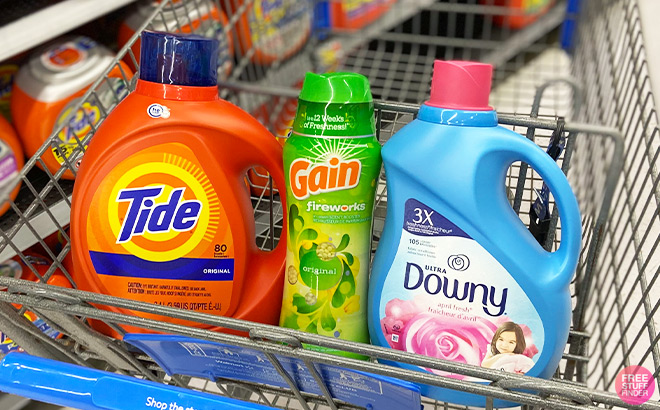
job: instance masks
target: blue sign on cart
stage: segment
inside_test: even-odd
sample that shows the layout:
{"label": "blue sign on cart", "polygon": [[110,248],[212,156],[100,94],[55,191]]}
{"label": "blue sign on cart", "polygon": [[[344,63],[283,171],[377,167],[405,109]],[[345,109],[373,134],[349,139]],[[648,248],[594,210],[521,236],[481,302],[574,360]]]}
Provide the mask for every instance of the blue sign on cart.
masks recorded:
{"label": "blue sign on cart", "polygon": [[[176,374],[215,380],[222,378],[288,388],[288,384],[271,363],[265,353],[252,349],[172,335],[142,334],[127,334],[124,338],[125,342],[138,348],[151,357],[170,375]],[[324,364],[315,364],[316,369],[334,398],[362,407],[380,409],[410,409],[421,408],[421,398],[419,387],[411,383],[388,377]],[[303,392],[322,395],[321,389],[305,364],[299,359],[276,355],[282,366],[299,389]]]}

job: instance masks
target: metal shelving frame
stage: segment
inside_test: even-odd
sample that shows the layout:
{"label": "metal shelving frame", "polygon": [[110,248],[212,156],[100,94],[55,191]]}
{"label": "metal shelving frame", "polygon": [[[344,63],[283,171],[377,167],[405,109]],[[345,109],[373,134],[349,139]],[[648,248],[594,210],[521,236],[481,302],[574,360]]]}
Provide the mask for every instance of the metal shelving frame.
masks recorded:
{"label": "metal shelving frame", "polygon": [[[0,61],[10,58],[57,37],[71,30],[129,4],[136,0],[117,0],[91,1],[61,0],[63,1],[53,2],[35,12],[29,13],[22,17],[7,24],[0,26],[0,36],[3,40],[3,46],[0,50]],[[12,7],[29,8],[32,2],[27,1],[22,4],[13,4]],[[47,2],[39,1],[39,6]],[[9,6],[7,1],[4,5]]]}

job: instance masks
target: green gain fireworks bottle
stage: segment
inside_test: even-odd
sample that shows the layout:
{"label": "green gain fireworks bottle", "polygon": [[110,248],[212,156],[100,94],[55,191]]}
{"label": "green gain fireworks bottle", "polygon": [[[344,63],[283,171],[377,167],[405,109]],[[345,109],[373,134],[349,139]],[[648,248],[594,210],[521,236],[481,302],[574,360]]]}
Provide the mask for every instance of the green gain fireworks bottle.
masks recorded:
{"label": "green gain fireworks bottle", "polygon": [[358,342],[369,342],[367,322],[367,289],[371,251],[372,219],[375,192],[381,167],[380,145],[376,138],[373,102],[367,78],[359,74],[347,73],[314,74],[307,73],[302,87],[292,133],[284,145],[284,167],[288,208],[287,269],[280,322],[280,326]]}

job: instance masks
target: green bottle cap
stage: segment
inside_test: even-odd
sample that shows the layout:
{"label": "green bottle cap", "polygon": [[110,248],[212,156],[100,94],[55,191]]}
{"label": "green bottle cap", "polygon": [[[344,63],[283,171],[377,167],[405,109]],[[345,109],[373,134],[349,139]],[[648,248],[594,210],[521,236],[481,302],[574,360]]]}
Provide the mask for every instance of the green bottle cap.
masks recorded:
{"label": "green bottle cap", "polygon": [[373,101],[368,80],[365,76],[355,73],[336,72],[336,73],[317,74],[310,72],[306,73],[299,99],[311,102],[328,103],[364,103]]}

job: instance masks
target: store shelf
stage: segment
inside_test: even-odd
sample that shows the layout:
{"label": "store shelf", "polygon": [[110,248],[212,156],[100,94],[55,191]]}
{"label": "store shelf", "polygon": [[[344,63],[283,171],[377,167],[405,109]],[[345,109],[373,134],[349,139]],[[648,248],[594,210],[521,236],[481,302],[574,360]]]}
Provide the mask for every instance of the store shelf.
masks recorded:
{"label": "store shelf", "polygon": [[512,35],[495,49],[491,51],[481,59],[483,62],[491,64],[496,67],[500,67],[523,51],[527,49],[544,36],[561,25],[565,18],[566,14],[566,2],[560,2],[535,22],[535,23],[520,31]]}
{"label": "store shelf", "polygon": [[[515,72],[525,63],[515,61],[512,67],[510,61],[527,52],[543,52],[548,45],[538,43],[559,27],[566,16],[566,1],[560,1],[537,21],[524,29],[513,32],[505,28],[491,27],[488,33],[492,40],[478,38],[458,39],[451,36],[431,36],[416,32],[404,32],[399,27],[427,11],[437,26],[441,14],[461,12],[467,14],[484,10],[481,6],[420,0],[399,0],[383,17],[356,33],[352,32],[333,33],[329,39],[319,44],[310,44],[314,52],[303,52],[291,59],[273,67],[258,82],[234,79],[219,84],[221,88],[241,92],[237,103],[243,107],[254,108],[268,100],[268,96],[298,96],[294,84],[310,69],[318,70],[329,63],[323,61],[322,54],[327,50],[334,49],[342,70],[360,72],[368,77],[375,97],[381,100],[415,103],[422,103],[428,96],[431,74],[434,59],[470,59],[490,63],[502,71]],[[502,13],[502,8],[493,6],[491,13]],[[402,48],[409,48],[409,54],[401,53]]]}
{"label": "store shelf", "polygon": [[[401,26],[375,36],[347,54],[342,70],[362,73],[369,78],[374,98],[385,100],[418,104],[428,99],[434,59],[450,60],[455,59],[487,62],[495,66],[494,86],[522,68],[528,60],[543,52],[555,43],[551,35],[561,24],[565,15],[566,2],[559,2],[533,24],[515,32],[495,25],[472,21],[472,25],[483,27],[481,32],[465,33],[457,26],[452,28],[447,25],[447,16],[459,12],[464,16],[474,16],[475,6],[471,5],[440,2],[417,10],[423,14],[407,18]],[[434,27],[447,27],[441,35],[429,35],[426,25]],[[498,8],[493,7],[492,13],[497,13]],[[486,21],[489,17],[480,16]]]}
{"label": "store shelf", "polygon": [[349,52],[374,38],[379,36],[388,31],[427,8],[434,4],[436,0],[399,0],[390,10],[379,19],[360,31],[360,36],[353,33],[341,34],[343,33],[335,33],[335,38],[341,42],[342,48],[345,52]]}
{"label": "store shelf", "polygon": [[219,87],[243,92],[238,104],[248,110],[264,103],[269,95],[297,97],[298,92],[293,85],[300,80],[306,71],[313,70],[319,71],[318,64],[324,65],[328,64],[320,61],[324,50],[331,48],[335,49],[337,61],[341,61],[343,57],[395,27],[434,4],[435,0],[399,0],[390,10],[377,20],[358,32],[333,32],[328,39],[318,44],[310,43],[307,47],[314,48],[313,52],[303,52],[288,60],[274,66],[259,81],[248,81],[236,79],[219,83]]}
{"label": "store shelf", "polygon": [[[461,39],[455,44],[445,37],[429,36],[417,31],[407,32],[402,28],[426,12],[439,22],[443,13],[475,13],[475,6],[425,0],[399,0],[384,16],[358,33],[334,33],[329,39],[319,45],[311,41],[307,48],[293,58],[273,66],[257,81],[235,79],[219,84],[221,91],[237,90],[235,103],[251,112],[274,96],[296,97],[298,92],[294,86],[307,71],[322,69],[333,62],[323,61],[324,47],[335,50],[337,62],[343,62],[341,69],[363,73],[369,77],[375,97],[381,100],[420,103],[427,98],[432,63],[435,58],[465,58],[486,60],[498,66],[505,65],[510,58],[527,49],[560,25],[565,13],[565,2],[559,2],[535,24],[514,33],[495,27],[490,28],[488,34],[494,41],[479,38]],[[17,41],[7,41],[8,46],[0,51],[0,59],[35,45],[96,17],[129,3],[135,0],[119,0],[104,2],[93,2],[89,0],[66,0],[41,10],[0,29],[0,36],[7,38],[17,37]],[[30,212],[30,229],[16,217],[1,219],[0,225],[18,250],[25,250],[69,223],[70,201],[70,191],[65,192],[69,201],[64,200],[53,191],[53,202]],[[257,239],[269,237],[269,214],[262,214],[256,210]],[[4,240],[0,239],[0,262],[15,255],[16,249],[2,246]],[[410,47],[410,54],[387,52],[393,43],[397,47]],[[34,198],[28,190],[27,203],[21,212],[25,211]],[[39,28],[29,32],[22,30],[26,25]],[[507,71],[516,72],[520,66],[506,67]],[[506,112],[517,112],[516,108],[507,107]],[[54,21],[66,22],[52,27]],[[497,13],[499,8],[493,7],[492,13]],[[414,36],[417,42],[407,41]],[[54,18],[65,14],[68,18]],[[277,214],[282,211],[277,204]],[[405,88],[396,84],[406,84]]]}
{"label": "store shelf", "polygon": [[32,48],[71,30],[108,13],[135,1],[135,0],[68,0],[59,2],[18,19],[6,25],[0,27],[0,36],[3,45],[0,49],[0,61],[7,59]]}

